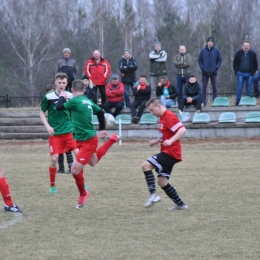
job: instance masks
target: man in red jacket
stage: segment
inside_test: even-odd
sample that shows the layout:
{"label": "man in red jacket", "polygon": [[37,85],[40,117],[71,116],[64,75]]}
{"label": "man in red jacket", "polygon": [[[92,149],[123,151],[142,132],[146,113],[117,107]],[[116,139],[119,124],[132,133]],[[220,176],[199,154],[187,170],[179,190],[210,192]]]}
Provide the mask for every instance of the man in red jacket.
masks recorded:
{"label": "man in red jacket", "polygon": [[[102,106],[106,113],[110,113],[111,114],[115,117],[120,113],[124,106],[124,84],[121,82],[119,82],[119,76],[115,74],[113,75],[112,76],[112,82],[107,85],[106,88],[106,92],[107,102],[102,105],[104,106]],[[115,107],[115,111],[113,113],[110,109],[114,107]]]}
{"label": "man in red jacket", "polygon": [[92,57],[87,61],[84,68],[84,72],[88,77],[96,86],[99,90],[101,97],[102,103],[103,105],[106,101],[106,96],[105,89],[106,81],[109,77],[110,76],[111,68],[109,62],[101,56],[100,52],[97,50],[95,50]]}

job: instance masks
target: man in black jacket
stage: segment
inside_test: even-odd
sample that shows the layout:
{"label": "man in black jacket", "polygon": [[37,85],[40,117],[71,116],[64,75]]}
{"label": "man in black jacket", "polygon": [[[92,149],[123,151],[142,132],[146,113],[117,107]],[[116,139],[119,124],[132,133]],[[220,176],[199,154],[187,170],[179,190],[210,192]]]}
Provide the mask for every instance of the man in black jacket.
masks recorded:
{"label": "man in black jacket", "polygon": [[163,105],[164,106],[167,108],[176,105],[176,100],[175,100],[178,96],[178,92],[176,88],[169,80],[167,76],[162,76],[160,79],[160,81],[157,85],[156,92],[156,96],[160,98]]}
{"label": "man in black jacket", "polygon": [[238,106],[242,95],[243,87],[245,81],[246,83],[246,92],[247,96],[251,96],[251,90],[253,79],[253,77],[256,72],[258,68],[258,64],[257,57],[256,53],[252,50],[250,50],[250,42],[246,40],[246,41],[243,42],[242,49],[236,52],[233,62],[233,67],[235,74],[237,78],[237,85],[236,102],[236,106]]}
{"label": "man in black jacket", "polygon": [[196,113],[200,113],[201,109],[201,102],[202,90],[201,86],[197,81],[195,75],[191,75],[188,82],[186,83],[184,87],[182,99],[180,100],[179,107],[179,113],[181,114],[184,108],[184,106],[195,105],[196,107]]}
{"label": "man in black jacket", "polygon": [[131,57],[131,55],[130,51],[126,49],[125,51],[124,49],[124,53],[121,60],[119,62],[119,67],[121,74],[121,81],[124,85],[125,92],[124,94],[124,98],[126,107],[130,107],[129,88],[130,87],[133,93],[133,85],[136,80],[135,78],[136,76],[136,72],[138,65],[137,61]]}

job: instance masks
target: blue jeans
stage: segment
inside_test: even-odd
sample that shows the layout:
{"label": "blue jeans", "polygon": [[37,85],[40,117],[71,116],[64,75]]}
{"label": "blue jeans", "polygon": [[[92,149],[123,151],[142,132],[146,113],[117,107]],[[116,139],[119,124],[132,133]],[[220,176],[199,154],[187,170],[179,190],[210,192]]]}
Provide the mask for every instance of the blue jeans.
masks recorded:
{"label": "blue jeans", "polygon": [[172,99],[166,99],[165,96],[162,95],[161,97],[161,101],[164,107],[165,106],[166,108],[170,108],[172,105],[176,105],[176,101]]}
{"label": "blue jeans", "polygon": [[129,83],[128,85],[128,83],[124,83],[124,92],[125,90],[124,94],[124,98],[126,106],[126,107],[130,107],[130,103],[129,92],[129,85],[132,90],[133,93],[133,83]]}
{"label": "blue jeans", "polygon": [[182,98],[182,96],[183,86],[188,82],[189,78],[189,75],[188,77],[184,77],[178,76],[176,77],[177,89],[178,93],[179,93],[178,97],[178,101],[179,103]]}
{"label": "blue jeans", "polygon": [[258,84],[260,80],[260,72],[256,73],[258,74],[255,74],[253,78],[254,92],[256,95],[257,97],[258,95],[259,97],[260,93],[259,89]]}
{"label": "blue jeans", "polygon": [[244,82],[246,82],[246,95],[249,96],[251,95],[251,90],[253,78],[252,74],[249,72],[242,72],[238,71],[236,75],[237,77],[237,89],[236,98],[236,102],[240,102],[241,97],[242,95]]}

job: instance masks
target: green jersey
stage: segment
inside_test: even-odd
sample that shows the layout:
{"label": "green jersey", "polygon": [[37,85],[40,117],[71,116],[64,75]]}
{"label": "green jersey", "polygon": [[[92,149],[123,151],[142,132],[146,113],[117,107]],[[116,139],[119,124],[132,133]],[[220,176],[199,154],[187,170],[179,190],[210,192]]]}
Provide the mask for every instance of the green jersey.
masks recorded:
{"label": "green jersey", "polygon": [[[44,112],[48,111],[48,122],[50,126],[54,129],[54,135],[57,135],[64,134],[72,132],[72,124],[69,112],[65,110],[61,111],[57,111],[56,108],[56,103],[58,102],[59,96],[55,93],[57,92],[53,91],[46,94],[43,99],[40,106],[41,106],[41,110]],[[69,100],[73,97],[72,93],[68,92],[67,91],[67,96]]]}
{"label": "green jersey", "polygon": [[100,107],[98,106],[84,95],[80,95],[76,97],[75,97],[64,104],[64,108],[69,111],[71,111],[72,122],[73,126],[73,136],[75,140],[88,140],[92,138],[96,135],[96,131],[93,126],[92,121],[93,114],[95,114],[100,111]]}

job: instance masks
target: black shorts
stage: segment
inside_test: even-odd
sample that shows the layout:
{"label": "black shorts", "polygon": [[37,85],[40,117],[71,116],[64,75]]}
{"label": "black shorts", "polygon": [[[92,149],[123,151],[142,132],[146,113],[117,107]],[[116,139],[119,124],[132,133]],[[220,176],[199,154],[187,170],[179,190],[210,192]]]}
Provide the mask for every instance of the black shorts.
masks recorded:
{"label": "black shorts", "polygon": [[173,167],[175,163],[177,163],[181,160],[178,160],[170,156],[165,153],[161,152],[161,153],[156,154],[147,159],[148,162],[153,165],[157,173],[157,177],[165,177],[168,179],[169,179]]}

